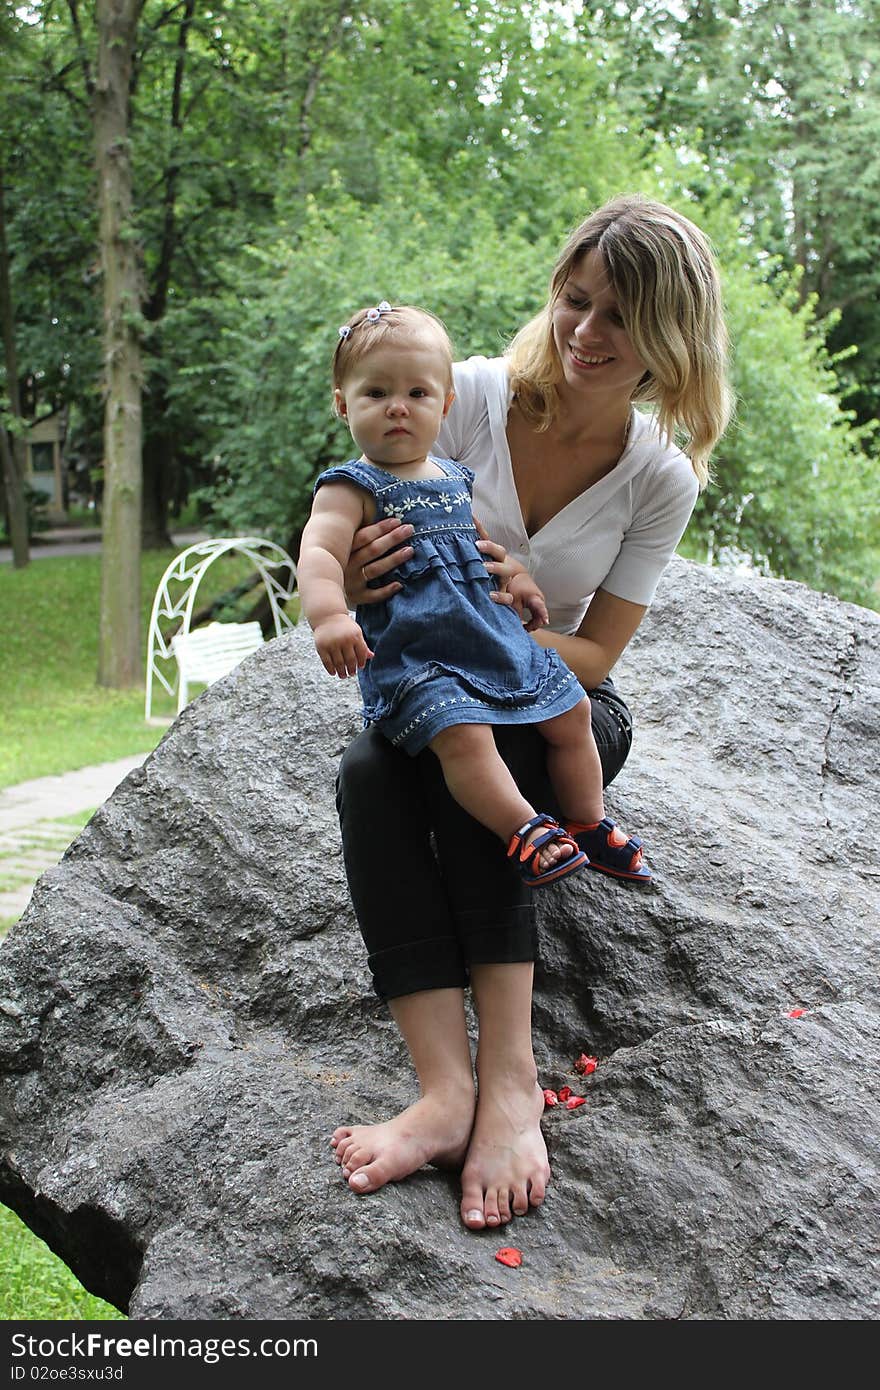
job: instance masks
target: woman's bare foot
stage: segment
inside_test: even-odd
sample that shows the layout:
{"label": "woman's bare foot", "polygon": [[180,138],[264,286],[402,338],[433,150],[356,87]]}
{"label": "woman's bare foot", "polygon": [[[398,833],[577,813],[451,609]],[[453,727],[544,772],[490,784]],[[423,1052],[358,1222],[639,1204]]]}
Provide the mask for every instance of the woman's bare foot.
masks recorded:
{"label": "woman's bare foot", "polygon": [[489,1086],[481,1083],[473,1132],[462,1174],[461,1216],[465,1225],[472,1230],[498,1226],[542,1203],[550,1173],[546,1147],[540,1126],[544,1105],[543,1094],[536,1081],[496,1077]]}
{"label": "woman's bare foot", "polygon": [[401,1180],[428,1163],[459,1168],[464,1158],[473,1123],[475,1106],[474,1091],[463,1089],[430,1092],[391,1120],[373,1125],[343,1126],[335,1131],[330,1142],[350,1188],[360,1194],[375,1192],[387,1183]]}

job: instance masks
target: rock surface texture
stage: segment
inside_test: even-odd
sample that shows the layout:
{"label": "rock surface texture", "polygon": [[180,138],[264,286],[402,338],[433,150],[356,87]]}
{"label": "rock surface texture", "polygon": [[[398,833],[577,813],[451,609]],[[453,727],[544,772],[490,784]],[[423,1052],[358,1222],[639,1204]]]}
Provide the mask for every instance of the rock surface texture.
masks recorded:
{"label": "rock surface texture", "polygon": [[[544,1208],[498,1231],[474,1235],[459,1225],[456,1177],[430,1169],[366,1199],[348,1192],[327,1143],[337,1123],[381,1119],[416,1095],[401,1041],[371,989],[346,891],[332,793],[338,755],[359,726],[356,684],[328,679],[303,628],[268,645],[184,712],[144,768],[131,774],[37,888],[25,916],[0,951],[0,1194],[93,1290],[137,1318],[256,1319],[870,1319],[878,1316],[878,938],[880,867],[876,844],[880,750],[880,617],[790,583],[723,575],[676,559],[615,677],[633,705],[637,734],[633,755],[608,797],[609,813],[644,836],[657,877],[647,890],[586,871],[540,894],[542,946],[535,1001],[536,1043],[542,1086],[572,1085],[588,1104],[545,1112],[554,1179]],[[522,1249],[523,1267],[508,1270],[492,1258],[502,1244]],[[598,1070],[585,1080],[571,1069],[580,1052],[598,1055]]]}

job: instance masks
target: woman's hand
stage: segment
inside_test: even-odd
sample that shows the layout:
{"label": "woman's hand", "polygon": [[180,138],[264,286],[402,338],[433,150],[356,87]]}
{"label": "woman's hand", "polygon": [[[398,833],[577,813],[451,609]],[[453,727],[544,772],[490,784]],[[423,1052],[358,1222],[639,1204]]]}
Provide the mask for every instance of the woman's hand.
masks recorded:
{"label": "woman's hand", "polygon": [[498,603],[509,605],[514,603],[513,597],[506,591],[509,580],[522,568],[510,560],[504,547],[490,540],[488,532],[480,520],[475,515],[473,519],[480,538],[475,544],[483,555],[486,568],[498,584],[498,590],[491,592],[491,598]]}
{"label": "woman's hand", "polygon": [[367,580],[378,578],[396,568],[398,564],[412,556],[413,548],[404,544],[413,534],[414,528],[408,524],[401,524],[396,518],[388,517],[359,529],[354,535],[348,563],[345,569],[344,582],[346,601],[352,609],[360,605],[381,602],[400,590],[402,585],[396,580],[377,588],[368,587]]}

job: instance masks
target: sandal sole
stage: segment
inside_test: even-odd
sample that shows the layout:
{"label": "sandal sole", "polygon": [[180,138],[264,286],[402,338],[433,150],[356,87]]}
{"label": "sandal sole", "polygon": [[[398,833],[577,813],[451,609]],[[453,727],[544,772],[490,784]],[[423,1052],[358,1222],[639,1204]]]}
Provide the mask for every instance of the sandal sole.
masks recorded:
{"label": "sandal sole", "polygon": [[648,883],[652,881],[653,875],[651,871],[644,871],[635,873],[623,870],[618,870],[601,864],[592,859],[589,862],[589,867],[614,877],[634,882]]}

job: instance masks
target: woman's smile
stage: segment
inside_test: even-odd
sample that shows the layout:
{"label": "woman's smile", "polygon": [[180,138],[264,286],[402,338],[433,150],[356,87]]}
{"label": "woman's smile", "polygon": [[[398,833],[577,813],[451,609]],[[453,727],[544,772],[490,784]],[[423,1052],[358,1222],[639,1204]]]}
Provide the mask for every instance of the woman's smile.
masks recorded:
{"label": "woman's smile", "polygon": [[569,351],[574,360],[579,366],[590,369],[603,366],[614,360],[611,356],[587,353],[573,345],[569,343]]}

